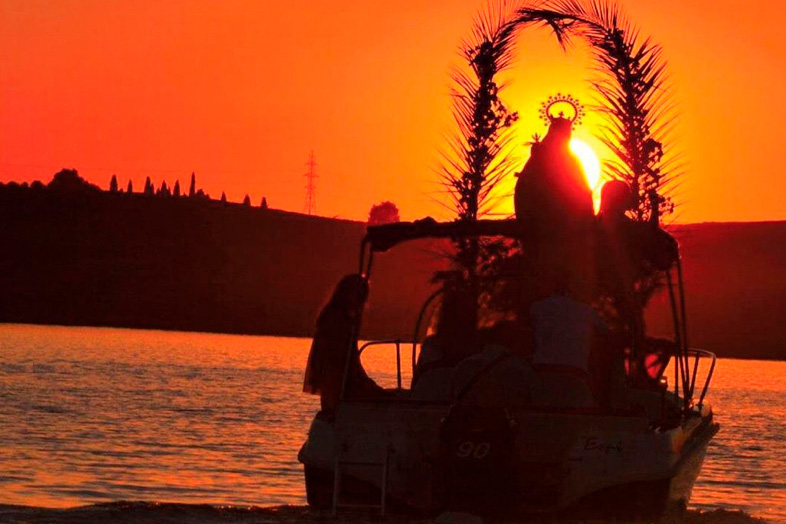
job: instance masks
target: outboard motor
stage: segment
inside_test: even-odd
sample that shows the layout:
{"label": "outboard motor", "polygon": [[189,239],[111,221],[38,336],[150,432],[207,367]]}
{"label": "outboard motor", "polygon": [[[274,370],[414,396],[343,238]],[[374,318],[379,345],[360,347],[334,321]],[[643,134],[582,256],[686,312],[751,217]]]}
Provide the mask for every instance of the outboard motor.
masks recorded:
{"label": "outboard motor", "polygon": [[496,513],[513,506],[512,501],[517,492],[515,479],[518,467],[514,448],[515,440],[515,422],[506,410],[483,407],[453,405],[442,423],[441,432],[443,481],[445,505],[450,509],[476,512],[485,514]]}

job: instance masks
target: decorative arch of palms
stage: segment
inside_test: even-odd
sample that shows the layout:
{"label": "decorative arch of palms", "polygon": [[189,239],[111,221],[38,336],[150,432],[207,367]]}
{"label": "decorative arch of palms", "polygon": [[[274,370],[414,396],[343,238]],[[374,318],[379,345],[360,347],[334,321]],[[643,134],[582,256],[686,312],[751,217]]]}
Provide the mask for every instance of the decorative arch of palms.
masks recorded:
{"label": "decorative arch of palms", "polygon": [[674,209],[669,195],[682,168],[679,156],[667,145],[674,123],[673,105],[667,85],[666,66],[661,47],[629,21],[616,3],[604,0],[548,0],[528,2],[515,9],[504,2],[487,8],[476,17],[470,35],[461,44],[460,51],[468,66],[453,70],[453,110],[457,128],[451,139],[440,174],[447,193],[453,198],[450,205],[462,220],[474,220],[495,207],[494,187],[516,168],[509,146],[513,138],[511,128],[518,115],[508,110],[498,95],[502,87],[497,80],[497,74],[514,66],[514,49],[517,36],[521,30],[534,26],[550,28],[560,45],[567,49],[577,40],[591,48],[597,77],[591,84],[596,94],[593,109],[602,115],[604,123],[596,133],[615,157],[604,164],[605,175],[628,182],[636,196],[635,219],[656,221]]}

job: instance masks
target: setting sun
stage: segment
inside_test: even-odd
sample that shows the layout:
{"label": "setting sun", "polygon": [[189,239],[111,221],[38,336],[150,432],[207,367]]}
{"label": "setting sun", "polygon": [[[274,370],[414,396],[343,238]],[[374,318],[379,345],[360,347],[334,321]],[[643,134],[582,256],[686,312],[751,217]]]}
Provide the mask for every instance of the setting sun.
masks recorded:
{"label": "setting sun", "polygon": [[592,148],[587,143],[575,138],[571,138],[569,145],[571,152],[577,157],[580,162],[589,186],[595,192],[600,184],[601,174],[601,168],[600,161]]}

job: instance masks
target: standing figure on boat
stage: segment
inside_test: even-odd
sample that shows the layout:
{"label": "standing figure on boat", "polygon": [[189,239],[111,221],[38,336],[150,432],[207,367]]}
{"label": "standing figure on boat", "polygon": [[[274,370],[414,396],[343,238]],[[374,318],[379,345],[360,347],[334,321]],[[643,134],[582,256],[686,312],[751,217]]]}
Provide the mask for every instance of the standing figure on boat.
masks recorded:
{"label": "standing figure on boat", "polygon": [[643,313],[635,292],[637,274],[635,261],[638,241],[636,231],[636,223],[626,215],[633,208],[633,197],[630,187],[624,181],[613,180],[605,183],[601,190],[601,203],[598,216],[599,234],[598,247],[600,252],[599,257],[598,276],[601,292],[610,298],[615,309],[622,328],[630,332],[634,340],[643,335]]}
{"label": "standing figure on boat", "polygon": [[[569,147],[573,127],[581,118],[583,110],[576,100],[569,96],[558,95],[550,98],[541,110],[541,115],[550,125],[544,140],[533,143],[530,158],[518,176],[514,197],[515,214],[521,228],[525,252],[540,288],[538,293],[541,297],[553,294],[557,275],[568,274],[572,291],[589,299],[591,274],[589,239],[594,216],[592,193],[580,163]],[[572,118],[566,117],[564,111],[553,117],[549,111],[558,104],[565,104],[573,108],[574,114]]]}
{"label": "standing figure on boat", "polygon": [[643,333],[642,313],[644,305],[636,292],[636,283],[654,272],[667,270],[678,259],[678,247],[675,239],[655,224],[631,219],[627,214],[636,204],[629,184],[619,180],[605,182],[601,190],[601,203],[597,221],[599,227],[598,250],[598,278],[601,291],[612,298],[622,320],[630,325],[634,333]]}
{"label": "standing figure on boat", "polygon": [[608,328],[605,322],[591,305],[571,295],[564,278],[557,281],[557,287],[553,295],[533,303],[530,307],[530,318],[534,329],[535,351],[532,360],[532,366],[535,371],[535,380],[532,390],[532,400],[537,405],[561,405],[565,407],[587,407],[606,403],[605,389],[598,387],[594,368],[596,348],[606,339]]}
{"label": "standing figure on boat", "polygon": [[[609,299],[616,317],[616,330],[624,335],[621,343],[630,348],[635,362],[643,359],[646,353],[657,350],[658,341],[645,337],[644,310],[649,295],[654,289],[654,282],[647,283],[649,277],[669,269],[678,259],[678,246],[676,240],[655,223],[634,220],[626,214],[636,206],[634,196],[629,184],[619,180],[605,182],[602,188],[600,210],[597,218],[598,230],[596,245],[597,275],[599,294]],[[629,366],[632,374],[637,372]]]}
{"label": "standing figure on boat", "polygon": [[346,372],[345,394],[350,397],[363,396],[378,396],[384,394],[384,390],[375,383],[366,373],[361,364],[357,348],[357,330],[362,312],[368,293],[368,285],[365,279],[359,275],[353,273],[342,278],[329,301],[319,315],[305,373],[303,392],[320,395],[322,412],[330,415],[335,409],[341,396],[342,384]]}

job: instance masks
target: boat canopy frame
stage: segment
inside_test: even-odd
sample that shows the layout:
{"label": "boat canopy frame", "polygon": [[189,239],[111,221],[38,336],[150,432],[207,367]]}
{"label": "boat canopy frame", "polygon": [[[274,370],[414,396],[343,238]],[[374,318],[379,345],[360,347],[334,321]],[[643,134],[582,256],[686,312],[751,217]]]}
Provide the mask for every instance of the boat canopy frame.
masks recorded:
{"label": "boat canopy frame", "polygon": [[[495,236],[521,240],[525,235],[520,223],[514,219],[439,222],[429,217],[411,222],[399,222],[368,227],[360,248],[358,274],[365,279],[369,279],[373,264],[374,254],[385,252],[402,243],[422,239],[452,239]],[[716,360],[715,353],[704,350],[688,347],[686,308],[682,267],[679,253],[675,262],[664,272],[666,277],[666,287],[668,291],[674,334],[675,350],[674,355],[675,367],[674,395],[678,398],[681,388],[683,397],[683,408],[685,412],[692,409],[700,358],[710,359],[710,367],[699,396],[698,407],[701,409],[713,376]],[[359,315],[356,321],[355,336],[359,334],[363,315]],[[417,342],[417,326],[412,349],[414,355]],[[342,387],[342,398],[346,383],[346,372]],[[418,326],[422,320],[422,310],[418,320]],[[397,355],[401,349],[397,341]],[[435,298],[435,294],[429,297],[429,302]],[[695,358],[692,367],[690,361],[691,357]],[[398,381],[400,385],[400,360]]]}
{"label": "boat canopy frame", "polygon": [[399,222],[375,226],[369,226],[361,244],[359,273],[364,276],[368,276],[372,264],[373,254],[379,252],[385,252],[404,242],[428,238],[446,238],[451,239],[460,238],[490,236],[501,236],[518,239],[522,238],[522,229],[519,222],[514,219],[440,222],[428,217],[411,222]]}

